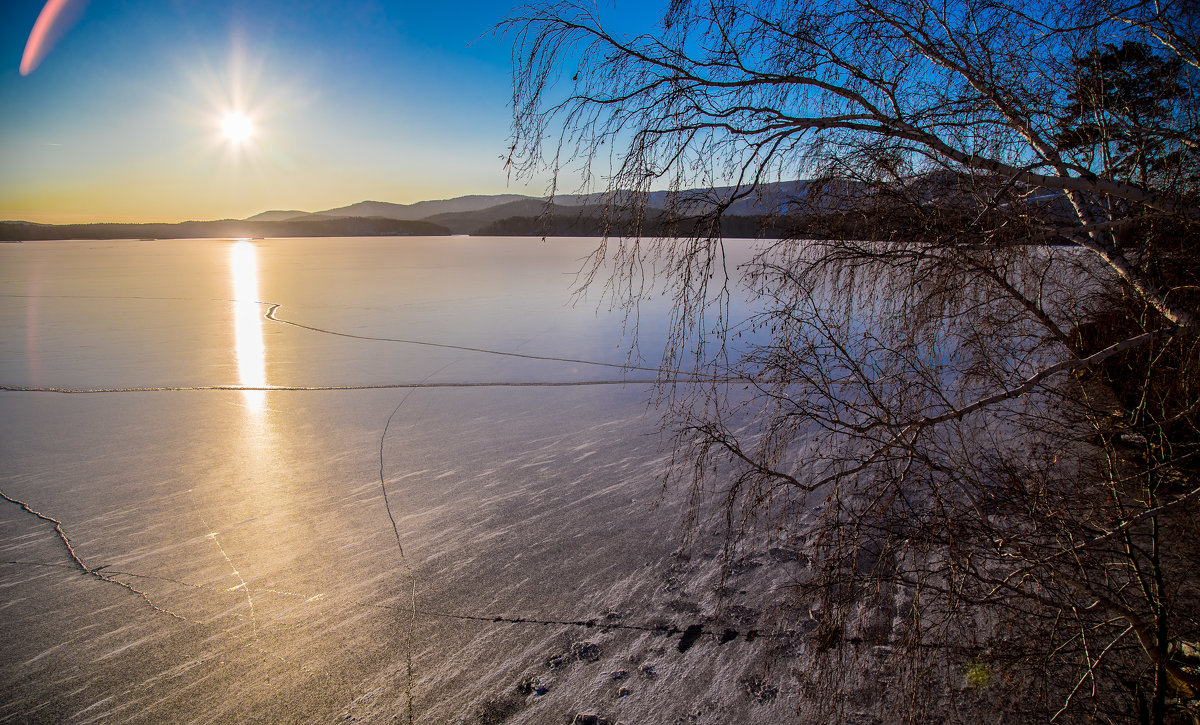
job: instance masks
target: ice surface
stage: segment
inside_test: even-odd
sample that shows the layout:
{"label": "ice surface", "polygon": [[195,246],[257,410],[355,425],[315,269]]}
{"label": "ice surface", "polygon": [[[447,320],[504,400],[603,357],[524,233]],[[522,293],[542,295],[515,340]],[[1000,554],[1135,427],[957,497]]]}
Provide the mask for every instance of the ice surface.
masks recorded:
{"label": "ice surface", "polygon": [[[638,723],[776,721],[795,709],[793,681],[777,666],[778,697],[759,697],[745,684],[791,653],[787,632],[762,619],[764,593],[716,596],[712,546],[696,545],[687,560],[677,557],[680,508],[674,494],[659,495],[663,453],[645,383],[654,374],[580,362],[626,363],[621,317],[587,302],[570,306],[569,289],[592,240],[411,238],[0,244],[0,491],[38,513],[0,500],[0,722],[569,722],[578,712]],[[642,311],[642,345],[652,366],[664,327],[661,311],[649,305]],[[703,627],[695,645],[679,651],[682,632]],[[246,300],[244,279],[250,254],[256,291]],[[446,387],[339,389],[417,383]],[[455,387],[463,383],[502,383],[516,386]],[[748,641],[752,628],[776,635]],[[48,389],[114,391],[71,394]]]}

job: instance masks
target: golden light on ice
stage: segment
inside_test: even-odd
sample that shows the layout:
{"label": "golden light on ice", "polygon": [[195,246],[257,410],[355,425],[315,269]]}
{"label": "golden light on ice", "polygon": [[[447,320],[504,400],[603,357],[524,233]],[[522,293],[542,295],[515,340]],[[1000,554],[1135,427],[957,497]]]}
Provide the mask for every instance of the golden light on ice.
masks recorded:
{"label": "golden light on ice", "polygon": [[242,143],[250,139],[254,132],[253,124],[248,117],[240,113],[228,113],[223,118],[221,123],[222,135],[228,140],[235,143]]}
{"label": "golden light on ice", "polygon": [[[235,304],[235,348],[240,384],[249,387],[262,387],[266,385],[265,366],[265,349],[262,327],[262,308],[258,299],[258,281],[257,250],[250,241],[237,241],[232,247],[230,260]],[[243,394],[247,406],[256,411],[263,410],[265,403],[265,390],[246,390]]]}

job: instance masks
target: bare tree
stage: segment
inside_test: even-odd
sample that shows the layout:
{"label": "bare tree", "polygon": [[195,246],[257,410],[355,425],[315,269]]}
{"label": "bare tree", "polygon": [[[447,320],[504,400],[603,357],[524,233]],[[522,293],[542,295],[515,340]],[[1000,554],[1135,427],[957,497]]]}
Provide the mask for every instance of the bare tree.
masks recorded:
{"label": "bare tree", "polygon": [[[1051,4],[997,0],[708,1],[675,0],[655,32],[628,38],[607,32],[594,9],[570,3],[528,8],[506,26],[515,38],[514,138],[509,161],[517,172],[575,173],[605,189],[613,214],[644,211],[652,189],[669,189],[669,212],[694,232],[684,237],[606,239],[598,247],[583,284],[600,283],[631,308],[654,289],[669,289],[675,303],[671,342],[662,363],[676,443],[675,470],[700,492],[715,491],[733,537],[767,527],[801,541],[808,574],[796,586],[819,622],[813,653],[833,684],[855,646],[891,644],[901,679],[880,701],[916,721],[949,707],[963,716],[984,707],[1031,719],[1167,722],[1200,714],[1200,560],[1195,517],[1200,508],[1200,377],[1197,320],[1200,285],[1200,168],[1197,150],[1200,28],[1190,1],[1140,0]],[[762,196],[772,180],[806,179],[764,222],[764,238],[744,273],[756,306],[749,320],[733,319],[719,218],[735,203]]]}

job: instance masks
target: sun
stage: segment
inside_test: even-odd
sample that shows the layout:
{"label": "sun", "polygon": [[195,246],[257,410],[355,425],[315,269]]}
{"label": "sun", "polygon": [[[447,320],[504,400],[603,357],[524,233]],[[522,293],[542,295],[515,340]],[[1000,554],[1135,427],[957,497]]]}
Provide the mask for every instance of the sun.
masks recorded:
{"label": "sun", "polygon": [[254,128],[251,120],[241,113],[232,112],[225,115],[221,122],[222,134],[229,141],[236,143],[242,143],[248,140],[254,134]]}

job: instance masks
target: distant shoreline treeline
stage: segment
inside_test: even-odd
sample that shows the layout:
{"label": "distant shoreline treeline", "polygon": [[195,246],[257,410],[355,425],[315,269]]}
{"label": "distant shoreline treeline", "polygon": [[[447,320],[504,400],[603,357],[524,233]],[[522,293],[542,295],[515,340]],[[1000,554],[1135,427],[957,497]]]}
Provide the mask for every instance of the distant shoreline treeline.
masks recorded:
{"label": "distant shoreline treeline", "polygon": [[435,236],[452,234],[445,226],[423,221],[413,221],[378,218],[336,218],[331,219],[296,221],[245,221],[231,220],[209,221],[192,221],[177,223],[113,223],[48,225],[23,222],[0,222],[0,241],[34,241],[80,239],[156,239],[292,237],[389,236]]}
{"label": "distant shoreline treeline", "polygon": [[[446,236],[454,234],[468,234],[474,236],[528,236],[569,237],[636,236],[682,237],[706,231],[707,220],[651,217],[639,221],[567,214],[554,216],[516,216],[485,223],[475,229],[452,229],[429,221],[412,221],[381,218],[344,218],[296,221],[242,221],[234,220],[170,223],[108,223],[56,225],[21,222],[0,222],[0,241],[103,240],[134,239],[255,238],[386,236]],[[730,238],[752,238],[758,236],[773,236],[783,230],[778,218],[751,216],[724,216],[719,221],[720,235]]]}
{"label": "distant shoreline treeline", "polygon": [[[20,222],[0,222],[0,241],[232,238],[343,237],[350,236],[446,236],[454,233],[444,226],[430,222],[371,218],[341,218],[325,220],[269,222],[223,221],[168,223],[108,223],[55,225]],[[628,221],[608,221],[598,217],[568,215],[553,217],[511,217],[485,224],[466,233],[478,236],[627,236],[636,233],[655,236],[675,236],[690,234],[695,224],[646,220],[638,224]],[[753,236],[763,229],[760,220],[753,217],[727,217],[721,220],[722,234],[731,237]]]}
{"label": "distant shoreline treeline", "polygon": [[[677,238],[720,235],[725,238],[858,239],[866,241],[883,241],[909,238],[914,223],[937,223],[929,219],[916,220],[896,212],[875,216],[834,213],[798,217],[735,215],[724,215],[717,221],[708,216],[674,218],[662,213],[639,219],[628,217],[613,219],[595,215],[513,216],[473,225],[461,221],[444,225],[428,221],[354,217],[287,221],[221,221],[135,224],[113,223],[55,225],[20,222],[0,222],[0,242],[70,240],[241,238],[299,238],[385,236],[448,236],[456,234],[475,236],[586,237],[646,237]],[[1016,233],[990,240],[994,244],[1055,244],[1061,241],[1044,235]]]}

